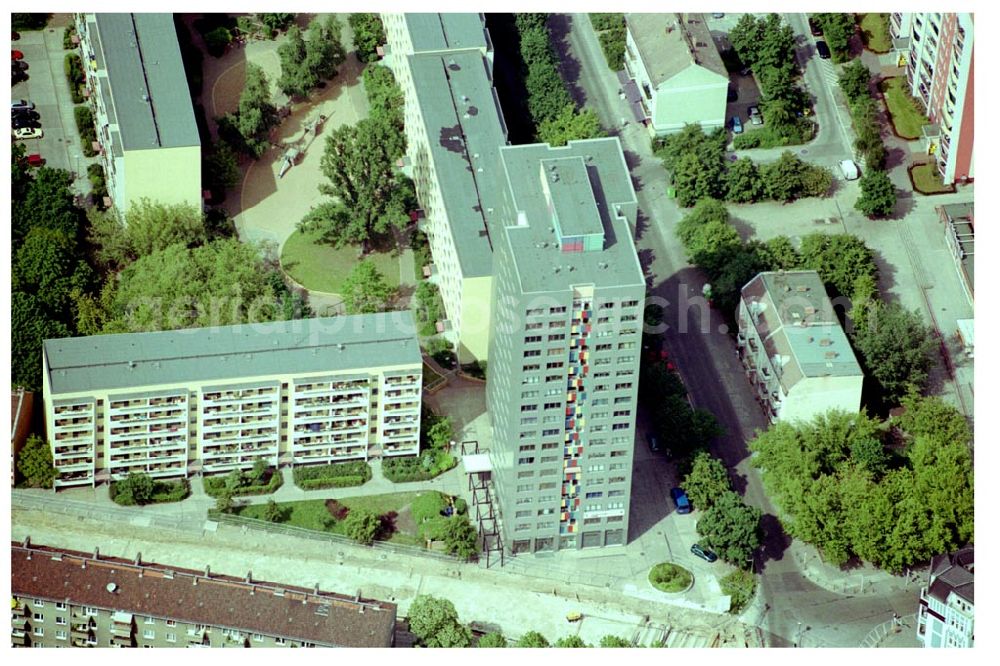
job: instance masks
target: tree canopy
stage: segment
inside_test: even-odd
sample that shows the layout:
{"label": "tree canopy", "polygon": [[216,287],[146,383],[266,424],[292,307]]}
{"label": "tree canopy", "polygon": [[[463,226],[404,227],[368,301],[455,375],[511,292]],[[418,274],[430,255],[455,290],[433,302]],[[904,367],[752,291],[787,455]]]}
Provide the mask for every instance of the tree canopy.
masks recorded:
{"label": "tree canopy", "polygon": [[367,64],[377,59],[377,47],[387,42],[382,21],[377,13],[364,13],[356,12],[350,14],[348,21],[353,33],[353,40],[359,61]]}
{"label": "tree canopy", "polygon": [[411,604],[408,613],[410,631],[417,637],[421,644],[427,647],[468,647],[472,643],[471,630],[459,623],[457,611],[451,601],[427,595],[418,595]]}
{"label": "tree canopy", "polygon": [[367,545],[371,544],[374,540],[381,526],[381,522],[377,514],[369,510],[356,508],[352,509],[344,521],[344,527],[346,536],[360,543]]}
{"label": "tree canopy", "polygon": [[745,564],[760,544],[761,538],[760,523],[761,511],[755,507],[747,506],[736,492],[728,490],[717,497],[703,513],[696,526],[699,535],[722,559],[732,564]]}
{"label": "tree canopy", "polygon": [[336,76],[338,67],[345,61],[346,53],[341,41],[342,25],[336,15],[330,15],[322,19],[318,18],[312,20],[307,29],[305,39],[300,29],[292,24],[288,29],[285,41],[278,48],[278,55],[281,67],[281,74],[276,85],[288,96],[303,98],[322,83]]}
{"label": "tree canopy", "polygon": [[731,490],[729,476],[724,464],[721,460],[713,456],[707,451],[700,451],[694,456],[691,469],[684,479],[683,486],[693,505],[700,509],[710,508],[722,495]]}
{"label": "tree canopy", "polygon": [[57,472],[53,465],[51,450],[47,442],[35,434],[30,434],[17,457],[16,468],[21,480],[21,485],[28,487],[51,489],[54,481],[57,476]]}
{"label": "tree canopy", "polygon": [[237,110],[217,119],[219,134],[234,147],[258,159],[270,145],[269,135],[271,128],[277,125],[279,120],[277,109],[272,102],[269,83],[263,69],[255,64],[249,62],[246,66],[245,84],[241,93]]}
{"label": "tree canopy", "polygon": [[515,647],[524,648],[546,648],[550,646],[548,640],[540,633],[536,631],[528,631],[515,643]]}
{"label": "tree canopy", "polygon": [[869,218],[884,217],[893,212],[897,201],[896,188],[885,171],[870,169],[860,179],[861,194],[855,204],[856,208]]}
{"label": "tree canopy", "polygon": [[574,104],[568,104],[554,117],[543,121],[538,130],[538,137],[540,141],[549,143],[554,147],[564,146],[570,141],[604,136],[596,111],[592,109],[577,110]]}
{"label": "tree canopy", "polygon": [[814,19],[818,22],[823,31],[823,37],[830,48],[834,63],[844,62],[850,58],[850,41],[857,29],[854,13],[818,13],[813,15]]}
{"label": "tree canopy", "polygon": [[922,390],[927,380],[932,361],[931,354],[936,344],[930,330],[916,311],[908,311],[897,303],[886,304],[875,300],[865,308],[865,317],[854,322],[852,336],[854,344],[866,373],[878,382],[884,399],[891,403],[897,403],[909,392]]}
{"label": "tree canopy", "polygon": [[342,285],[342,294],[346,308],[349,314],[374,313],[388,310],[390,302],[395,293],[394,289],[388,285],[384,276],[371,260],[364,260],[355,265],[350,274],[344,281]]}
{"label": "tree canopy", "polygon": [[[805,422],[776,424],[750,442],[754,465],[761,468],[765,488],[782,511],[782,522],[790,534],[818,547],[829,562],[840,565],[853,555],[894,572],[927,560],[932,555],[947,552],[968,543],[973,534],[973,472],[971,454],[958,411],[935,398],[908,397],[909,421],[902,419],[899,427],[916,424],[915,432],[903,432],[909,443],[904,454],[887,448],[887,425],[866,415],[832,411]],[[959,439],[945,439],[957,434]]]}

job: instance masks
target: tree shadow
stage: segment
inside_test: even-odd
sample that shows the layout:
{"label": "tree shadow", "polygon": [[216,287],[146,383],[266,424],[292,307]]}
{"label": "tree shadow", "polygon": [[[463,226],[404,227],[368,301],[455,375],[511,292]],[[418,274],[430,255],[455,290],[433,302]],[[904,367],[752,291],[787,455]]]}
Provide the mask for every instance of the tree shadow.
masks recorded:
{"label": "tree shadow", "polygon": [[886,172],[890,171],[894,168],[906,164],[908,160],[909,151],[897,146],[887,147],[886,156]]}
{"label": "tree shadow", "polygon": [[571,54],[569,36],[573,26],[574,19],[571,15],[563,13],[554,13],[549,15],[547,23],[552,39],[553,46],[558,59],[560,72],[564,82],[573,100],[581,107],[586,103],[586,92],[580,84],[581,63]]}
{"label": "tree shadow", "polygon": [[375,537],[376,540],[388,540],[398,532],[396,522],[399,514],[395,511],[390,511],[380,516],[379,515],[380,524]]}
{"label": "tree shadow", "polygon": [[915,198],[912,191],[896,188],[896,202],[891,213],[886,216],[886,219],[899,220],[903,220],[913,209],[915,205]]}
{"label": "tree shadow", "polygon": [[759,565],[765,569],[767,561],[781,561],[792,542],[792,539],[785,533],[777,516],[768,513],[761,516],[760,524],[762,535]]}
{"label": "tree shadow", "polygon": [[730,225],[734,227],[742,240],[746,242],[755,236],[755,231],[753,227],[743,220],[731,215],[729,221]]}
{"label": "tree shadow", "polygon": [[642,208],[639,208],[637,213],[636,220],[635,239],[637,240],[643,238],[645,234],[651,227],[651,220],[647,217]]}

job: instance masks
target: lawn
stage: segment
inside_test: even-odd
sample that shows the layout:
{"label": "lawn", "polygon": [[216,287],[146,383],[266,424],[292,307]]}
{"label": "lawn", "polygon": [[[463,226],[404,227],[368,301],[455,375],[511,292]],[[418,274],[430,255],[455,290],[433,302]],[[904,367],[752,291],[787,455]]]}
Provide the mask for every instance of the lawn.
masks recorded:
{"label": "lawn", "polygon": [[[420,545],[421,541],[415,530],[411,531],[395,520],[397,514],[401,512],[423,493],[419,492],[402,492],[388,494],[345,498],[336,501],[349,509],[366,509],[386,519],[394,525],[394,529],[388,541],[413,545]],[[343,521],[335,519],[328,510],[324,499],[278,502],[278,507],[285,511],[285,518],[281,523],[308,529],[329,532],[344,535]],[[263,520],[267,504],[255,504],[234,509],[234,513],[241,516]]]}
{"label": "lawn", "polygon": [[[283,269],[296,281],[307,289],[326,292],[339,293],[343,281],[360,260],[358,246],[346,246],[338,249],[326,244],[319,243],[320,233],[315,231],[306,233],[296,231],[287,240],[283,246],[281,260]],[[390,252],[375,251],[365,257],[372,260],[379,271],[384,275],[389,286],[395,288],[399,286],[399,259]]]}
{"label": "lawn", "polygon": [[954,191],[954,187],[945,185],[938,173],[935,161],[915,166],[910,171],[911,180],[915,189],[920,192],[926,194],[948,193]]}
{"label": "lawn", "polygon": [[862,38],[867,49],[875,53],[883,54],[888,52],[891,48],[891,37],[889,31],[889,15],[885,13],[866,13],[860,15],[860,23]]}
{"label": "lawn", "polygon": [[890,117],[897,135],[905,139],[912,140],[920,137],[922,126],[928,124],[928,120],[919,108],[917,101],[912,98],[905,87],[906,83],[904,77],[894,77],[885,80],[880,84],[880,88],[884,94]]}
{"label": "lawn", "polygon": [[655,588],[661,591],[671,593],[681,592],[687,589],[691,584],[693,579],[691,574],[687,569],[675,564],[665,562],[656,565],[651,570],[649,574],[649,581]]}
{"label": "lawn", "polygon": [[443,378],[437,371],[425,362],[423,364],[423,387],[425,388],[430,385],[435,384]]}

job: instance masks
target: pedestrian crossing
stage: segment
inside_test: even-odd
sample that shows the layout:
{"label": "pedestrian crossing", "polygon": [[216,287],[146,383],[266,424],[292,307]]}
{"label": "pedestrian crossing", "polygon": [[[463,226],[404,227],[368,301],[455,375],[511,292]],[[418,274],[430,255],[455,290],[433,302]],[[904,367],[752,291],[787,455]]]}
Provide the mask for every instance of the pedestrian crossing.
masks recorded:
{"label": "pedestrian crossing", "polygon": [[824,79],[831,87],[833,89],[837,89],[839,85],[838,80],[838,71],[830,59],[821,59],[817,58],[819,70],[821,75]]}

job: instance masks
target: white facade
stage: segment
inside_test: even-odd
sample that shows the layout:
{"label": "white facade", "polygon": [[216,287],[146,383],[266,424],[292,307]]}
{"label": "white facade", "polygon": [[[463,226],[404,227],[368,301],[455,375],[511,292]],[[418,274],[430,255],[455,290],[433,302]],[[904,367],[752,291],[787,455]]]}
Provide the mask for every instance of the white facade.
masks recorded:
{"label": "white facade", "polygon": [[921,591],[917,621],[917,637],[926,648],[974,648],[974,548],[970,546],[956,552],[932,558],[928,583]]}

